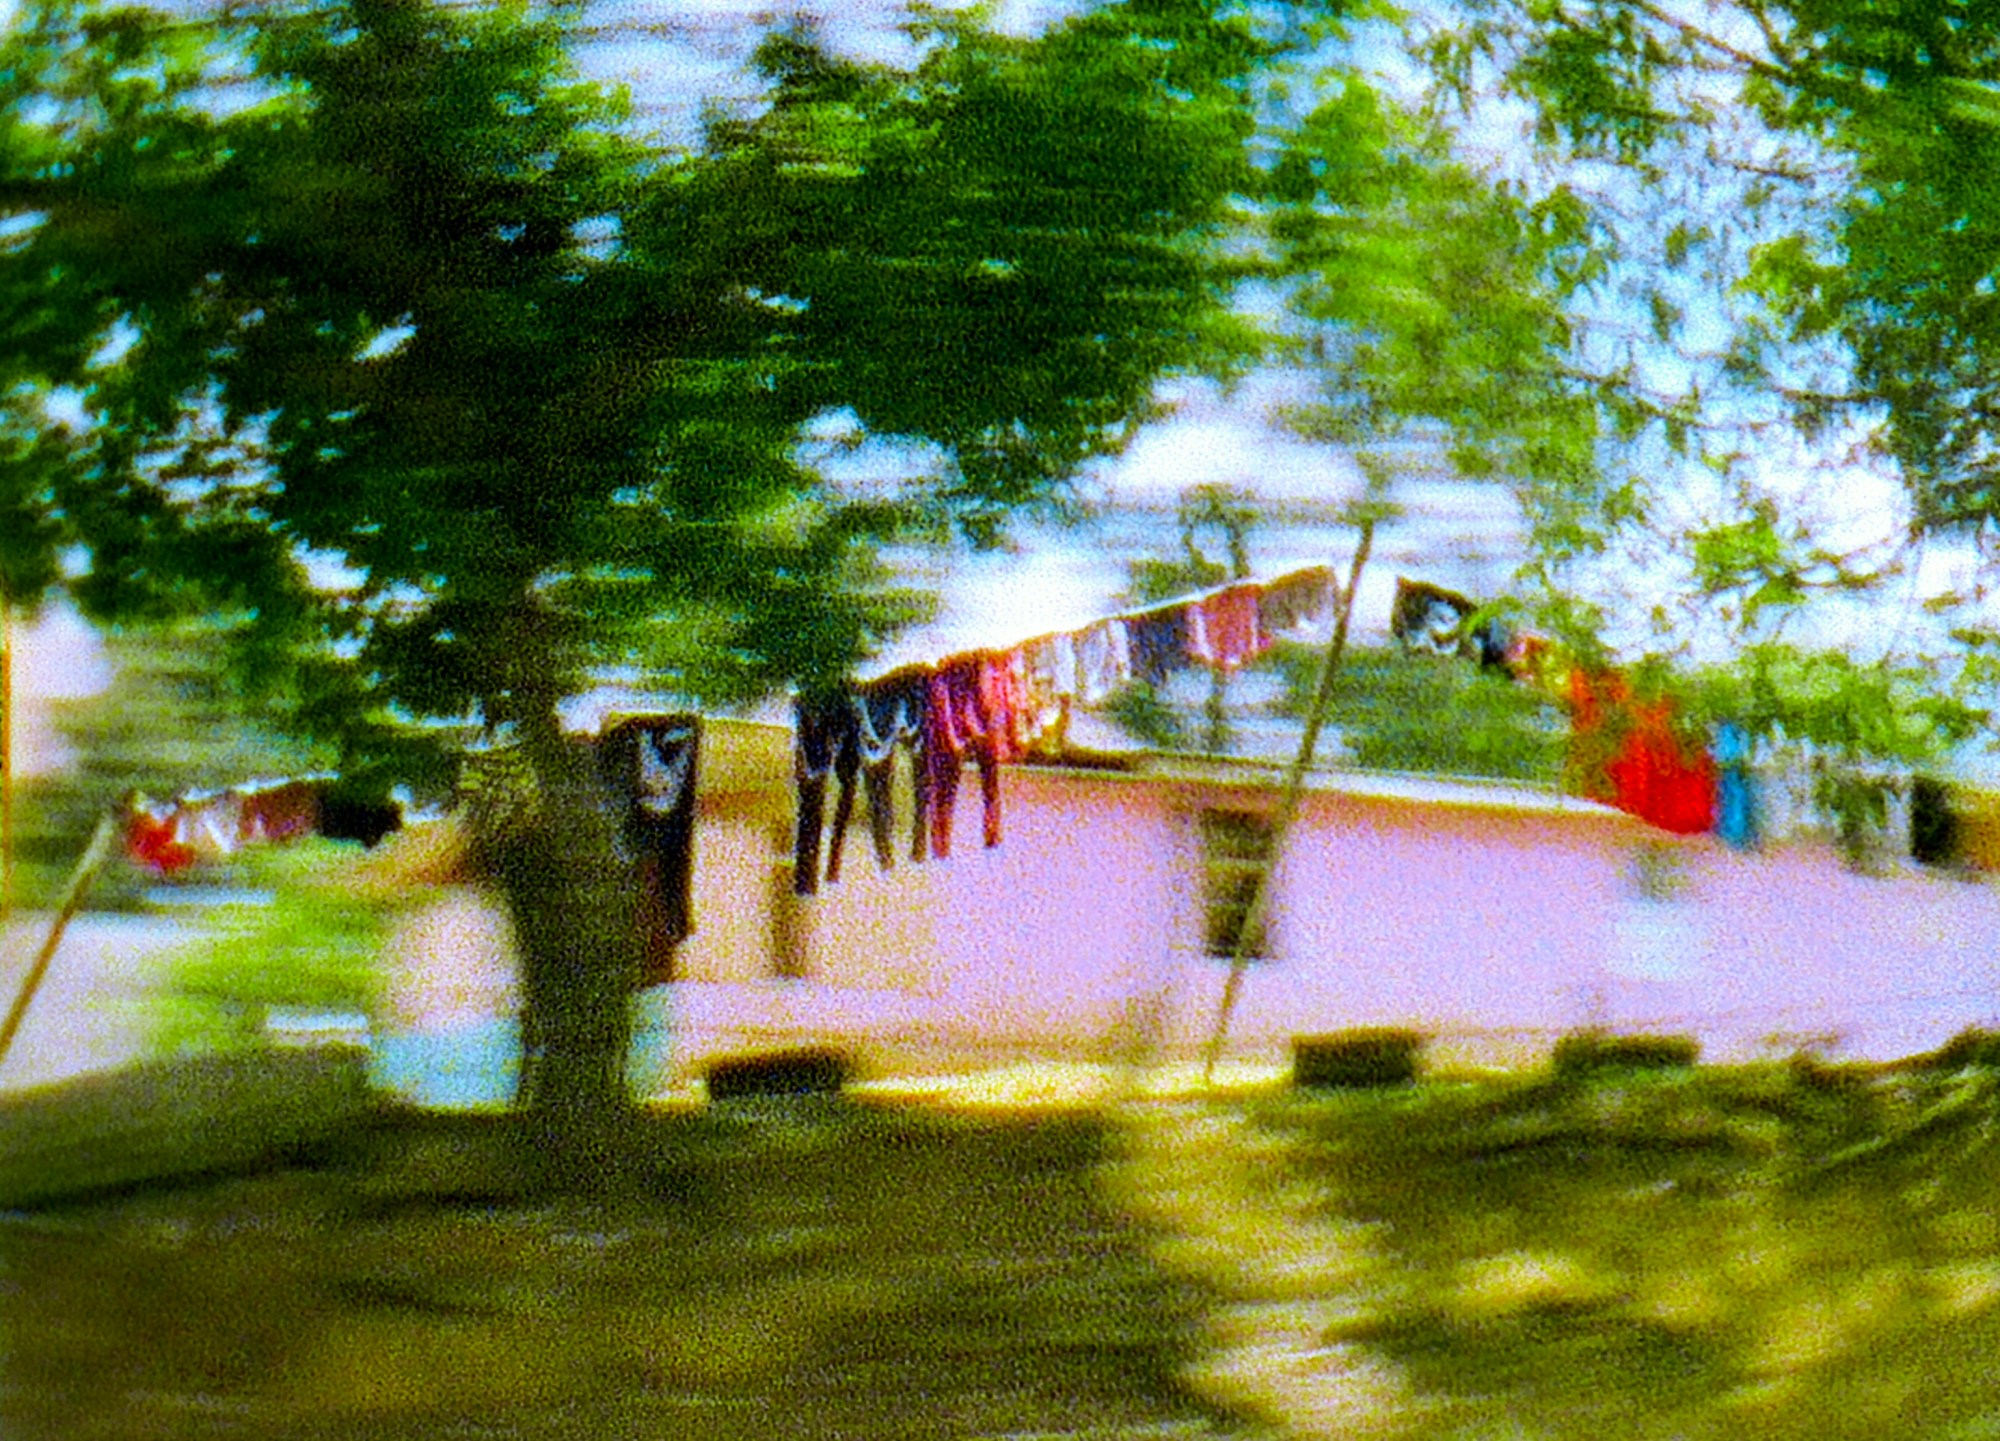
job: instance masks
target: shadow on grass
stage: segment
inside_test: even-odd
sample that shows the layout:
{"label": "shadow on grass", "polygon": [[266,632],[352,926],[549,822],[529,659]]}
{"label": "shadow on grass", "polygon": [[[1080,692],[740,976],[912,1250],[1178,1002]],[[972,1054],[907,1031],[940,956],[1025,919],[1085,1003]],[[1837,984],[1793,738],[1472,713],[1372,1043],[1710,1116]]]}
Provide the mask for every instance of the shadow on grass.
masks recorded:
{"label": "shadow on grass", "polygon": [[635,1142],[637,1186],[596,1202],[534,1195],[516,1183],[503,1118],[453,1122],[369,1115],[321,1141],[308,1164],[189,1183],[159,1182],[0,1217],[0,1433],[12,1438],[124,1438],[751,1437],[1204,1436],[1222,1423],[1178,1384],[1195,1298],[1163,1277],[1094,1188],[1106,1132],[1092,1119],[969,1121],[813,1099],[769,1102],[650,1122]]}

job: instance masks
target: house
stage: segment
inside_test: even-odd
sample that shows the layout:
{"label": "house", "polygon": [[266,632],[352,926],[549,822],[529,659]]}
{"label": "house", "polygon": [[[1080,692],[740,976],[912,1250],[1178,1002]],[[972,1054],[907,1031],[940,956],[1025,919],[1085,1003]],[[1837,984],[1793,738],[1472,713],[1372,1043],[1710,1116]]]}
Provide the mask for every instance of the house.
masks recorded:
{"label": "house", "polygon": [[[1858,874],[1822,839],[1736,852],[1711,836],[1668,836],[1615,809],[1546,791],[1500,783],[1315,771],[1275,877],[1267,932],[1247,967],[1225,1046],[1230,1058],[1282,1063],[1295,1037],[1384,1025],[1421,1029],[1434,1066],[1524,1065],[1542,1057],[1561,1034],[1583,1028],[1693,1034],[1712,1062],[1807,1050],[1837,1058],[1885,1060],[1924,1050],[2000,1014],[2000,891],[1971,872],[1895,864]],[[782,727],[716,720],[705,728],[693,885],[696,929],[677,954],[676,977],[652,1002],[662,1085],[680,1085],[723,1060],[814,1046],[838,1048],[862,1077],[1040,1059],[1196,1058],[1214,1028],[1251,873],[1278,800],[1279,771],[1267,764],[1142,753],[1105,768],[1023,764],[1001,770],[1002,845],[982,847],[976,786],[960,797],[951,857],[879,869],[857,820],[840,880],[795,894],[790,733]]]}

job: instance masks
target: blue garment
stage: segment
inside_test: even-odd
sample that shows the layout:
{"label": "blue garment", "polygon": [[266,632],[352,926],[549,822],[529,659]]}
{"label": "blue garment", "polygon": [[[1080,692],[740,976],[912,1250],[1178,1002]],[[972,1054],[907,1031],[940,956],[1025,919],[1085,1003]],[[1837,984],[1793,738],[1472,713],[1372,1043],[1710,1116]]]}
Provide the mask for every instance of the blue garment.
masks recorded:
{"label": "blue garment", "polygon": [[1718,768],[1715,832],[1726,844],[1738,849],[1753,848],[1759,841],[1758,809],[1754,781],[1749,767],[1750,741],[1741,726],[1733,722],[1726,722],[1718,726],[1710,752]]}
{"label": "blue garment", "polygon": [[1172,674],[1188,667],[1191,662],[1188,646],[1187,608],[1183,603],[1128,615],[1124,621],[1130,652],[1131,670],[1134,677],[1155,685],[1161,684]]}

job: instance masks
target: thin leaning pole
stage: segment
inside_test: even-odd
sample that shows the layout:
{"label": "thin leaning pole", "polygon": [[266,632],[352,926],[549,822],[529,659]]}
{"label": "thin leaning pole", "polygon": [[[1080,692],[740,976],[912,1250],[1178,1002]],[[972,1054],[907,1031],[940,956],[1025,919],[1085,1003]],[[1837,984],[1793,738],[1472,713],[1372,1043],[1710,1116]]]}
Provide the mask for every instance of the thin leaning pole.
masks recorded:
{"label": "thin leaning pole", "polygon": [[1359,534],[1347,584],[1340,593],[1334,633],[1325,656],[1299,749],[1288,770],[1278,811],[1271,831],[1269,849],[1232,950],[1231,965],[1204,1060],[1203,1086],[1210,1086],[1243,980],[1252,940],[1260,933],[1268,910],[1271,884],[1284,843],[1302,802],[1305,774],[1310,769],[1330,705],[1335,680],[1344,651],[1360,577],[1369,557],[1377,516],[1366,512],[1358,522]]}
{"label": "thin leaning pole", "polygon": [[73,870],[54,922],[19,991],[0,1029],[0,1063],[4,1061],[34,996],[44,977],[69,922],[80,907],[92,884],[110,857],[120,831],[118,811],[108,809],[101,817],[84,853]]}
{"label": "thin leaning pole", "polygon": [[12,914],[14,858],[13,807],[15,784],[15,765],[13,743],[14,704],[12,678],[14,658],[14,631],[11,595],[4,581],[0,578],[0,923],[4,923]]}

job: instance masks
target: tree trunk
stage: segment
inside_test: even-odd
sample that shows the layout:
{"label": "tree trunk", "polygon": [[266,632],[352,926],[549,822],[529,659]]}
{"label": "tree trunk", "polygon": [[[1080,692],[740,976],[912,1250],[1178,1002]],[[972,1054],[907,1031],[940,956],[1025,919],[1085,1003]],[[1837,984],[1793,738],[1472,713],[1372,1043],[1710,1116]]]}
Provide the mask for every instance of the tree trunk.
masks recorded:
{"label": "tree trunk", "polygon": [[533,805],[515,824],[497,823],[481,840],[514,919],[521,956],[523,1066],[518,1104],[526,1115],[525,1139],[545,1177],[559,1187],[589,1190],[614,1183],[626,1168],[636,1113],[626,1082],[631,997],[641,966],[631,865],[616,843],[616,819],[587,747],[561,733],[552,707],[522,718],[523,744],[536,792]]}

